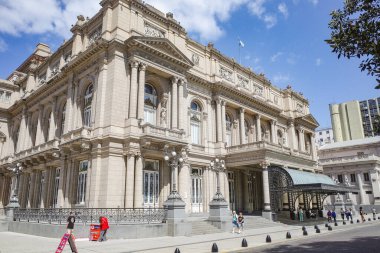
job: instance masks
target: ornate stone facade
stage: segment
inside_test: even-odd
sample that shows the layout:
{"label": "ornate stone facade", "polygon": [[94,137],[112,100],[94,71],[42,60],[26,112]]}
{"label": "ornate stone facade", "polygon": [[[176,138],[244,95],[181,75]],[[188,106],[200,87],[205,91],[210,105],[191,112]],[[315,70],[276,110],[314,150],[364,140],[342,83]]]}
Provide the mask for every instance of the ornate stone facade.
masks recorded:
{"label": "ornate stone facade", "polygon": [[316,166],[314,131],[318,124],[310,114],[308,100],[289,87],[282,90],[272,85],[263,75],[259,75],[224,56],[210,44],[206,47],[188,38],[185,30],[171,16],[167,17],[141,1],[131,0],[114,1],[102,0],[101,10],[88,21],[81,16],[71,30],[74,35],[53,53],[43,44],[6,80],[0,84],[11,92],[10,104],[1,106],[0,206],[8,203],[12,179],[9,169],[19,163],[23,167],[19,194],[21,207],[124,207],[128,208],[151,207],[162,207],[170,192],[171,171],[164,159],[164,149],[169,147],[184,158],[175,173],[178,178],[178,190],[186,204],[186,212],[207,212],[216,188],[215,172],[210,169],[210,161],[217,157],[225,160],[226,169],[221,175],[220,189],[232,208],[250,212],[269,207],[267,170],[259,166],[262,161],[275,165],[315,172]]}

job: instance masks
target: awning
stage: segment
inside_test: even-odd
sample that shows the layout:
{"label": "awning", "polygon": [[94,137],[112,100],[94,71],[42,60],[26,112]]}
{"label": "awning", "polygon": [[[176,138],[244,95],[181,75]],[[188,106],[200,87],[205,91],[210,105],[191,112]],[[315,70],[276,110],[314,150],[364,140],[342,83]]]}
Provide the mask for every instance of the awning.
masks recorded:
{"label": "awning", "polygon": [[292,169],[284,168],[284,169],[290,176],[293,181],[293,186],[300,185],[317,184],[336,185],[334,181],[329,177],[327,175],[319,174]]}

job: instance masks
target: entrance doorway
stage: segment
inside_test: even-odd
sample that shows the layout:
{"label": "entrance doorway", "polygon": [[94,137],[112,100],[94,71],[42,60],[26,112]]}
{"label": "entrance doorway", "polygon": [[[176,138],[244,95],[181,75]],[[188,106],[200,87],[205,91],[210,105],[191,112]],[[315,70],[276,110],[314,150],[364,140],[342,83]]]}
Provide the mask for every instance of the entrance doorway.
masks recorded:
{"label": "entrance doorway", "polygon": [[191,183],[191,210],[194,213],[198,213],[203,212],[203,208],[202,189],[202,169],[198,168],[194,168],[193,170],[192,168]]}
{"label": "entrance doorway", "polygon": [[159,161],[155,160],[145,160],[143,175],[144,180],[143,185],[143,190],[144,208],[158,208],[159,206]]}
{"label": "entrance doorway", "polygon": [[228,176],[229,194],[229,202],[230,210],[235,210],[236,206],[235,197],[235,181],[234,172],[230,171],[228,172]]}

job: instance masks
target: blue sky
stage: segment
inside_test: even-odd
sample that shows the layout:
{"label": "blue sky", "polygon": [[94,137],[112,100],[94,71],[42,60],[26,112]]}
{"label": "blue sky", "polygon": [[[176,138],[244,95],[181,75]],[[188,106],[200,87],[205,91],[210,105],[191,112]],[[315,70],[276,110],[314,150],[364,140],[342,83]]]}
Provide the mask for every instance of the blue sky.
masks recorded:
{"label": "blue sky", "polygon": [[[241,49],[241,61],[243,65],[251,67],[257,73],[264,73],[277,87],[284,88],[289,84],[296,90],[303,93],[309,100],[312,113],[323,127],[331,125],[328,106],[331,103],[338,103],[355,99],[360,100],[380,96],[379,91],[374,89],[375,79],[358,70],[359,60],[337,59],[324,40],[329,37],[328,23],[330,19],[329,14],[332,10],[342,7],[343,0],[231,0],[227,1],[213,0],[145,0],[150,4],[165,12],[170,11],[174,13],[174,17],[186,28],[190,36],[204,44],[210,41],[214,42],[216,48],[225,54],[239,61],[238,37],[244,42],[245,47]],[[92,16],[100,7],[97,0],[40,0],[32,4],[30,0],[0,0],[0,50],[0,78],[5,78],[30,55],[38,42],[48,43],[54,50],[70,35],[69,30],[78,15]]]}

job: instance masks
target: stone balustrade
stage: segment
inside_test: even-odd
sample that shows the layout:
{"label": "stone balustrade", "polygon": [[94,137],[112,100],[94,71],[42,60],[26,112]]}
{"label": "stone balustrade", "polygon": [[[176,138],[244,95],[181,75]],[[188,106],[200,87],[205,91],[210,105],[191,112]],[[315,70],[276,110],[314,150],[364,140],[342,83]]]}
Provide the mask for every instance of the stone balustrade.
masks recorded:
{"label": "stone balustrade", "polygon": [[185,135],[184,132],[185,131],[174,129],[170,129],[158,126],[155,126],[147,123],[142,126],[143,130],[143,135],[146,136],[150,136],[166,138],[180,140],[184,140]]}
{"label": "stone balustrade", "polygon": [[319,162],[324,165],[332,164],[345,163],[360,161],[365,161],[380,160],[380,157],[373,154],[371,155],[366,154],[362,155],[356,155],[350,156],[338,157],[332,158],[320,159]]}

